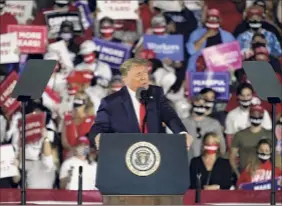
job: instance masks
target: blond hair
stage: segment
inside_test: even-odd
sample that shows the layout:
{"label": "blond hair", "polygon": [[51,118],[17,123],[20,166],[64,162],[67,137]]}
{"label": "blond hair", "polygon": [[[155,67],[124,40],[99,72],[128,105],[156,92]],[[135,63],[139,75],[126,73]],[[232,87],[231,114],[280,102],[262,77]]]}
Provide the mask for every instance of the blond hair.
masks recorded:
{"label": "blond hair", "polygon": [[85,108],[85,112],[87,116],[93,116],[94,114],[94,104],[90,98],[89,95],[88,95],[84,92],[80,92],[76,94],[76,97],[85,99],[86,101]]}
{"label": "blond hair", "polygon": [[128,73],[132,67],[137,66],[149,66],[149,61],[145,59],[135,58],[129,58],[131,59],[127,59],[120,67],[120,71],[122,76],[127,76]]}
{"label": "blond hair", "polygon": [[[218,134],[214,132],[209,132],[205,134],[202,141],[202,154],[204,154],[204,145],[208,138],[214,138],[217,145],[220,146],[220,138]],[[220,155],[220,151],[218,148],[217,154],[218,156]]]}

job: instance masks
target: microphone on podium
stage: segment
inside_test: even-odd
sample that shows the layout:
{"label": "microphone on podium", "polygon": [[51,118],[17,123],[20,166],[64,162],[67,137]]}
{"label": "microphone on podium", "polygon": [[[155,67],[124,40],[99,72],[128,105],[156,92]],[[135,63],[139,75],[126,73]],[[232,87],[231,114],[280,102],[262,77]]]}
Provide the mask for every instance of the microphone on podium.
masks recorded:
{"label": "microphone on podium", "polygon": [[78,181],[78,190],[77,203],[78,205],[82,205],[82,194],[83,188],[82,177],[83,179],[82,175],[83,171],[83,167],[81,166],[79,166],[79,170]]}

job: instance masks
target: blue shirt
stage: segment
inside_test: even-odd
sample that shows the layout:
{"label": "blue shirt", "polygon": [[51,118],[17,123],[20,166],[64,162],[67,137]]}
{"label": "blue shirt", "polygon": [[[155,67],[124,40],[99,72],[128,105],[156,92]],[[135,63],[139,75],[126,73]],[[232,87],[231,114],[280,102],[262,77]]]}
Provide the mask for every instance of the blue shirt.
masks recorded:
{"label": "blue shirt", "polygon": [[[269,51],[271,55],[276,56],[281,56],[281,52],[282,53],[280,44],[277,38],[274,33],[271,32],[264,29],[260,29],[262,30],[260,31],[265,37],[267,42],[267,46]],[[237,38],[238,42],[239,41],[241,49],[247,49],[251,47],[251,43],[254,33],[253,31],[247,30],[239,35]]]}
{"label": "blue shirt", "polygon": [[[202,45],[201,49],[198,51],[195,50],[194,44],[207,32],[207,28],[203,27],[199,27],[194,31],[192,32],[188,41],[186,44],[186,48],[188,52],[191,56],[189,59],[188,64],[188,69],[187,67],[188,72],[195,72],[196,70],[196,64],[198,57],[202,54],[202,50],[205,48],[206,48],[207,41],[205,41]],[[221,37],[222,43],[226,43],[234,41],[235,39],[232,34],[220,28],[219,27],[219,32]]]}

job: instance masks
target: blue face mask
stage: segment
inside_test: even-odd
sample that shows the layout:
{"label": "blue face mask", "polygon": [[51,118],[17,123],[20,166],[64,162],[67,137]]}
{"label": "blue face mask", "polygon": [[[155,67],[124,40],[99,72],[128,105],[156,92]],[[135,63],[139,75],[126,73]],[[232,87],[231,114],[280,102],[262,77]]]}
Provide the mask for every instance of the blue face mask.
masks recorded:
{"label": "blue face mask", "polygon": [[60,36],[63,40],[68,41],[69,41],[73,38],[73,34],[71,33],[61,33]]}

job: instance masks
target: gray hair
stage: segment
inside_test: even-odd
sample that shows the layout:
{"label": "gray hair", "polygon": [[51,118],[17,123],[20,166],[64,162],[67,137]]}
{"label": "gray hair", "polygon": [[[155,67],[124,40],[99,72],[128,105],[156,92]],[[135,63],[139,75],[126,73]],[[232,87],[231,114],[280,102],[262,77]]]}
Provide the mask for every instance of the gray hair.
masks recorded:
{"label": "gray hair", "polygon": [[130,70],[133,66],[149,66],[149,61],[145,59],[135,58],[129,58],[131,59],[127,59],[120,67],[120,71],[122,76],[126,76]]}

